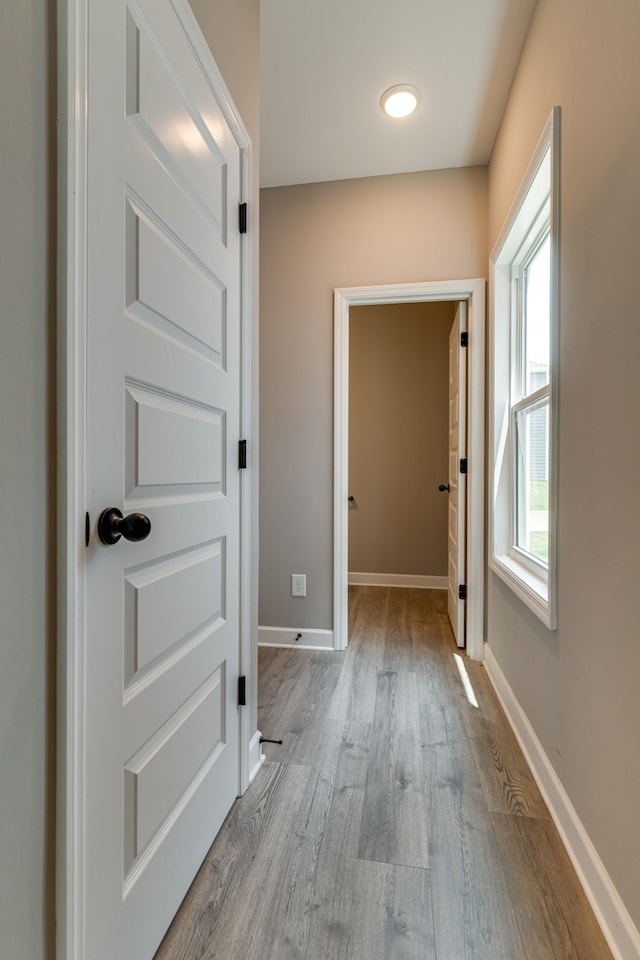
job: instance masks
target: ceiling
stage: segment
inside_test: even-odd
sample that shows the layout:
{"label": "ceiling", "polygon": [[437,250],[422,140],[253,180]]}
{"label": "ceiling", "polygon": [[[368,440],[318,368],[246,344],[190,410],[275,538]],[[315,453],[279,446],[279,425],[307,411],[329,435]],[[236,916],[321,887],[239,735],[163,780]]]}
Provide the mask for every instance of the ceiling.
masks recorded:
{"label": "ceiling", "polygon": [[[482,164],[488,161],[536,0],[261,0],[261,186],[273,186]],[[413,117],[403,120],[387,119],[379,105],[380,96],[390,85],[409,83],[421,90],[421,103]]]}

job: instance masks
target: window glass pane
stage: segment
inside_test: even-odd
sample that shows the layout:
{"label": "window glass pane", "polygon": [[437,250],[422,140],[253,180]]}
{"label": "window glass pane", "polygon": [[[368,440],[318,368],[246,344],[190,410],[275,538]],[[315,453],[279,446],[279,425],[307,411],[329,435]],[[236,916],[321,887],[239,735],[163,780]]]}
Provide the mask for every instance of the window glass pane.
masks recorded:
{"label": "window glass pane", "polygon": [[543,402],[521,410],[516,413],[516,438],[517,446],[516,469],[516,514],[517,546],[546,564],[549,556],[549,402],[547,397]]}
{"label": "window glass pane", "polygon": [[549,382],[550,352],[550,238],[548,235],[524,270],[525,299],[524,308],[524,374],[523,395],[529,395]]}

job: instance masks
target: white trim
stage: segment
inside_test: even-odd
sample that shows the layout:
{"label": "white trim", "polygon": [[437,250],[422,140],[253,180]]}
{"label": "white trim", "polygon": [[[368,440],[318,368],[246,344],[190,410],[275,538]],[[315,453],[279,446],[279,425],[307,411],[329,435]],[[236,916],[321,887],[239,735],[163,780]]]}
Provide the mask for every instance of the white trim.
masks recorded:
{"label": "white trim", "polygon": [[348,572],[348,585],[364,585],[429,589],[448,590],[448,577],[404,574],[367,573],[362,572]]}
{"label": "white trim", "polygon": [[[490,285],[491,291],[489,345],[490,384],[489,389],[489,466],[490,488],[488,525],[489,535],[489,566],[551,631],[557,629],[557,442],[558,432],[559,370],[560,144],[560,107],[554,107],[546,123],[517,194],[490,256]],[[513,459],[516,451],[508,449],[513,437],[510,417],[512,408],[514,355],[512,339],[512,320],[513,300],[511,274],[524,238],[541,229],[541,218],[548,219],[551,237],[550,318],[550,383],[545,389],[549,396],[549,539],[548,569],[542,577],[542,567],[519,559],[513,547],[513,514],[515,503]],[[548,171],[543,162],[548,153],[549,159]]]}
{"label": "white trim", "polygon": [[87,50],[88,14],[86,0],[70,0],[58,4],[58,110],[60,118],[58,144],[58,371],[58,556],[57,561],[58,625],[57,704],[58,712],[56,868],[56,956],[73,960],[85,958],[84,914],[85,896],[83,879],[85,816],[83,744],[85,707],[84,668],[85,606],[85,572],[81,522],[85,512],[85,412],[86,286],[87,104]]}
{"label": "white trim", "polygon": [[512,555],[499,555],[495,554],[489,557],[489,566],[512,590],[527,607],[551,630],[556,628],[555,622],[552,618],[548,598],[548,582],[536,576],[532,570],[523,563],[519,563]]}
{"label": "white trim", "polygon": [[[57,4],[58,28],[58,223],[58,480],[58,698],[56,869],[57,956],[62,960],[85,960],[85,866],[84,723],[86,698],[84,667],[86,634],[85,621],[85,560],[84,531],[86,476],[85,418],[87,317],[86,312],[87,280],[88,27],[89,0],[62,0]],[[241,151],[241,197],[251,201],[251,141],[192,12],[186,0],[170,0],[216,96]],[[256,522],[250,511],[249,477],[241,478],[241,605],[240,668],[251,690],[251,624],[249,618],[251,591],[251,531]],[[252,260],[250,242],[243,242],[241,257],[241,374],[242,378],[241,427],[251,447],[251,346],[253,326],[251,292]],[[254,741],[259,734],[250,735],[250,707],[240,711],[239,746],[239,788],[243,792],[256,772]]]}
{"label": "white trim", "polygon": [[640,933],[634,924],[591,840],[531,724],[502,671],[490,647],[486,645],[484,662],[488,675],[532,771],[587,897],[592,907],[615,960],[640,960]]}
{"label": "white trim", "polygon": [[485,389],[485,279],[466,279],[432,282],[340,288],[334,291],[334,632],[336,649],[345,649],[348,641],[348,413],[349,387],[349,306],[388,303],[439,301],[467,301],[469,330],[467,452],[469,467],[467,477],[467,653],[472,659],[481,660],[483,656],[485,555],[484,550],[484,487],[485,465],[484,427]]}
{"label": "white trim", "polygon": [[295,647],[299,649],[334,650],[334,636],[333,631],[324,629],[316,629],[264,626],[258,626],[258,642],[260,646],[283,647]]}
{"label": "white trim", "polygon": [[256,730],[249,744],[250,771],[249,776],[249,781],[252,782],[259,771],[266,758],[261,751],[261,730]]}

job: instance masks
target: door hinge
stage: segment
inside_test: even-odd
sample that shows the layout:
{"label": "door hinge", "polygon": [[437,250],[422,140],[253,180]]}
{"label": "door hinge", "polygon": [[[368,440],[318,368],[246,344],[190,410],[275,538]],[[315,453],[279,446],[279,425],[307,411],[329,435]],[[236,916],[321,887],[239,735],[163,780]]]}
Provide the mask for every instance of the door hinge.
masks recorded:
{"label": "door hinge", "polygon": [[464,601],[467,600],[467,584],[460,584],[458,593],[459,599]]}
{"label": "door hinge", "polygon": [[238,681],[238,706],[246,706],[246,676],[239,676]]}
{"label": "door hinge", "polygon": [[247,465],[247,440],[239,440],[238,465],[238,469],[246,469]]}
{"label": "door hinge", "polygon": [[461,347],[468,347],[469,343],[469,333],[465,331],[460,333],[460,343]]}
{"label": "door hinge", "polygon": [[247,202],[239,203],[239,232],[243,234],[247,233]]}
{"label": "door hinge", "polygon": [[467,474],[468,472],[468,463],[467,458],[461,458],[460,461],[460,474]]}

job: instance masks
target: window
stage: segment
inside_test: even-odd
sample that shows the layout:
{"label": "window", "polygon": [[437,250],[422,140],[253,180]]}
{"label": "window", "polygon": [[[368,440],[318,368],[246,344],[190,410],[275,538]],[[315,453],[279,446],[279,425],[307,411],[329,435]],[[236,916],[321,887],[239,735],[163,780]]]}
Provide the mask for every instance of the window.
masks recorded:
{"label": "window", "polygon": [[552,630],[556,627],[555,600],[556,480],[558,257],[558,176],[559,108],[555,108],[546,126],[516,200],[491,256],[492,344],[492,439],[493,468],[490,566]]}

